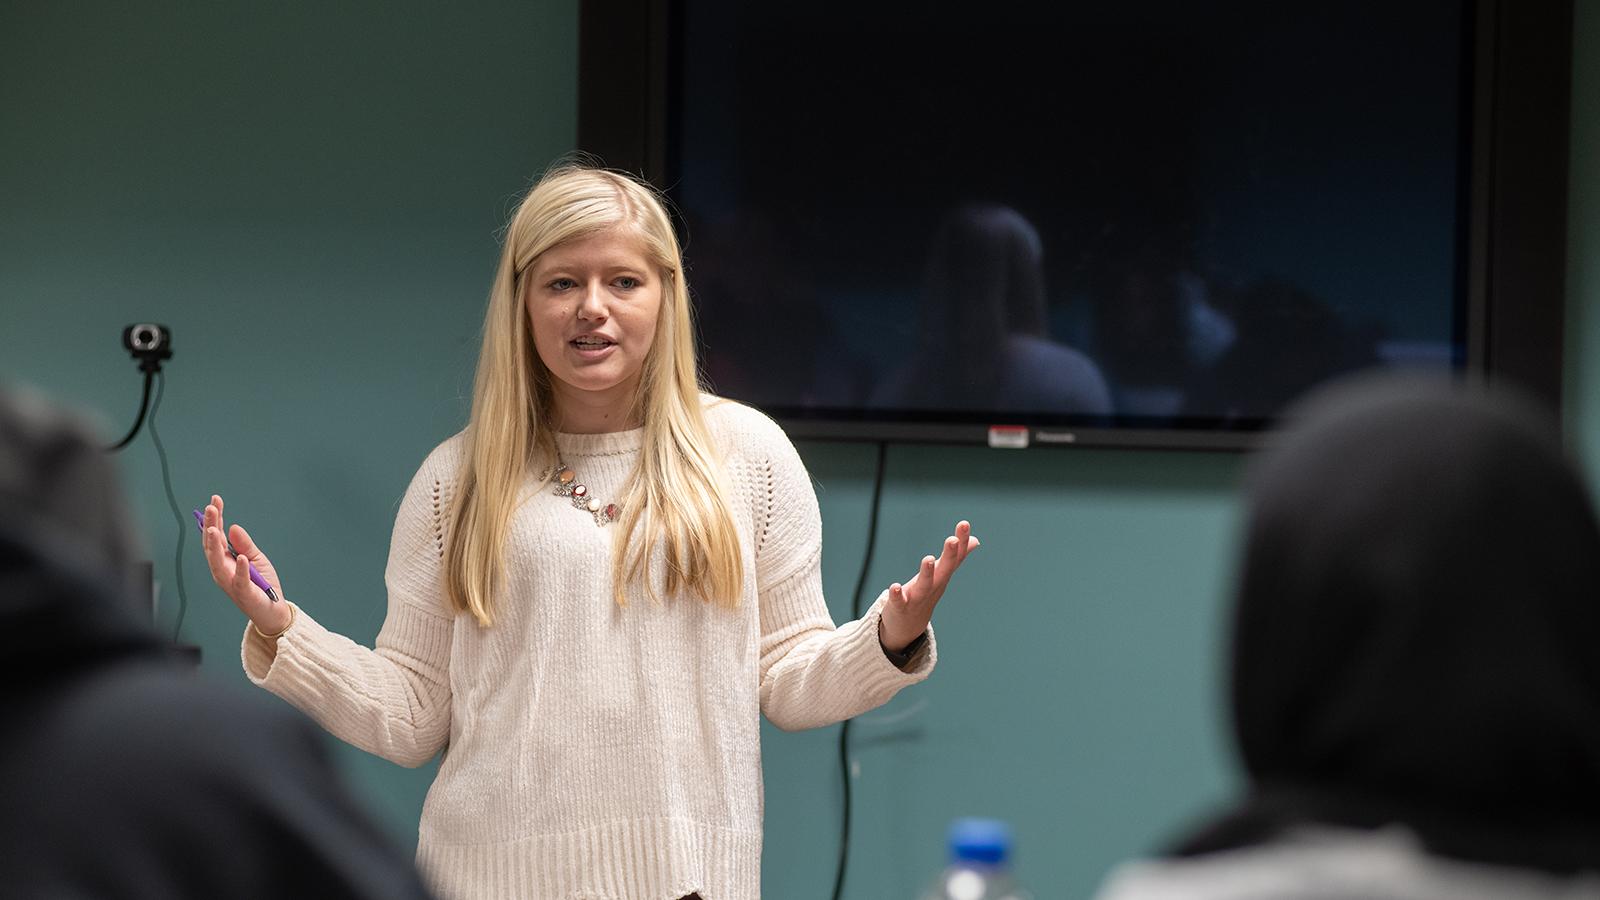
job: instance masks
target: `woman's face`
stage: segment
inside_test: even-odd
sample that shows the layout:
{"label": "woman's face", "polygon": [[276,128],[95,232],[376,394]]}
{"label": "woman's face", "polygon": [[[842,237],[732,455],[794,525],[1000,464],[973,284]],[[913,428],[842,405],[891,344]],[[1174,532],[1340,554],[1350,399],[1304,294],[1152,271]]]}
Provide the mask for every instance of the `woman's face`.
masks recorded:
{"label": "woman's face", "polygon": [[554,246],[536,260],[524,301],[537,353],[551,375],[557,415],[567,430],[618,423],[633,402],[645,358],[651,349],[662,299],[663,274],[647,254],[642,241],[628,230],[612,229]]}

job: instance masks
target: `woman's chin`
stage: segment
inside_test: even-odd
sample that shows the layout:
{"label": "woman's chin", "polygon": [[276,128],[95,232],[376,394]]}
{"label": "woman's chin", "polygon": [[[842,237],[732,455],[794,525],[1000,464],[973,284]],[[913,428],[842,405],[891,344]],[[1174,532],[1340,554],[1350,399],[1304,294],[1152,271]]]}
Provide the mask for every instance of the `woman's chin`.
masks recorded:
{"label": "woman's chin", "polygon": [[597,367],[581,367],[574,370],[556,375],[558,379],[568,389],[579,394],[595,397],[607,395],[630,395],[638,380],[638,372],[605,371]]}

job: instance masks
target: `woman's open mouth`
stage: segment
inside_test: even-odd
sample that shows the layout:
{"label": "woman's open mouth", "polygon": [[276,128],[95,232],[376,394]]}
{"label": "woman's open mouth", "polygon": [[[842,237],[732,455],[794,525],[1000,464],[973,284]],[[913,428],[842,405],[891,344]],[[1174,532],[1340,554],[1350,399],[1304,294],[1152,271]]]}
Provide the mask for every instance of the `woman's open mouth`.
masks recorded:
{"label": "woman's open mouth", "polygon": [[587,335],[572,340],[568,344],[575,349],[582,358],[590,359],[602,357],[616,345],[615,341],[596,335]]}

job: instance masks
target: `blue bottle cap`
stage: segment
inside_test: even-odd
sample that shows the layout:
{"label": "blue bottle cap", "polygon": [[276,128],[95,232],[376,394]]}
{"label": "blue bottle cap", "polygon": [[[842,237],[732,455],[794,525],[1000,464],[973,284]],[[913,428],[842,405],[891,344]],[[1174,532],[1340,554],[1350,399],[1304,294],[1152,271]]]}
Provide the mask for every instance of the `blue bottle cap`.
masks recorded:
{"label": "blue bottle cap", "polygon": [[1006,823],[998,820],[977,818],[964,818],[956,820],[951,824],[948,835],[950,856],[952,860],[990,864],[997,864],[1006,861],[1011,843],[1011,831]]}

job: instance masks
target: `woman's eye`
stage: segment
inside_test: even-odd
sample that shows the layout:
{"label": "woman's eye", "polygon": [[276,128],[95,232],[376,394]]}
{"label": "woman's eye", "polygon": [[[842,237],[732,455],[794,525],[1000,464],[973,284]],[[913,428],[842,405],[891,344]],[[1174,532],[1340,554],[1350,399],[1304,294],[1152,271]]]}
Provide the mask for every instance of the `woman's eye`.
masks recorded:
{"label": "woman's eye", "polygon": [[558,278],[551,282],[549,286],[552,290],[561,291],[570,289],[576,286],[576,282],[569,278]]}
{"label": "woman's eye", "polygon": [[631,276],[622,276],[617,279],[615,283],[621,288],[630,290],[638,287],[640,283],[639,279]]}

